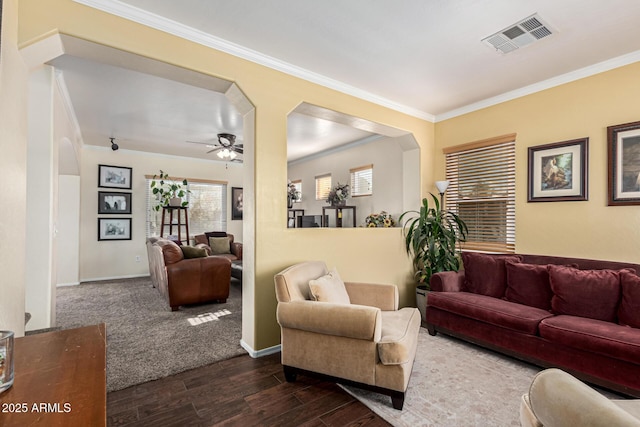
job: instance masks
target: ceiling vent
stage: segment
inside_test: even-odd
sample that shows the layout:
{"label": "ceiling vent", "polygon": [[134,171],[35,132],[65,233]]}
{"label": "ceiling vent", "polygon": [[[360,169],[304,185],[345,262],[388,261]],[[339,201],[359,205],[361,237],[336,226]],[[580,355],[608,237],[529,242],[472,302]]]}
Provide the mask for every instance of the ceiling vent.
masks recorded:
{"label": "ceiling vent", "polygon": [[553,34],[551,27],[544,22],[537,13],[501,31],[483,39],[482,42],[496,50],[502,53],[507,53],[526,46],[545,37]]}

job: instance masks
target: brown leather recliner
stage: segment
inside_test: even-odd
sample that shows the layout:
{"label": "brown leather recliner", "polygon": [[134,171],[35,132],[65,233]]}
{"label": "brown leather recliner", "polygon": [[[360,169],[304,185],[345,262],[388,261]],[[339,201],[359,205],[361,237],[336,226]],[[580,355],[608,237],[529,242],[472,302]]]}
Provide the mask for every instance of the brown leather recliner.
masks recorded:
{"label": "brown leather recliner", "polygon": [[162,238],[149,238],[146,243],[148,252],[150,276],[153,284],[166,299],[172,311],[177,311],[180,305],[218,301],[224,304],[229,295],[229,291],[231,272],[231,261],[224,257],[209,257],[185,259],[182,251],[176,243]]}
{"label": "brown leather recliner", "polygon": [[[194,236],[194,241],[197,247],[203,247],[207,250],[207,254],[211,256],[220,256],[228,258],[232,261],[238,260],[242,260],[243,245],[239,242],[234,242],[234,235],[222,232],[212,232],[210,233],[206,233]],[[229,239],[230,248],[230,252],[226,254],[213,254],[210,246],[209,245],[209,236],[214,237],[225,236]]]}

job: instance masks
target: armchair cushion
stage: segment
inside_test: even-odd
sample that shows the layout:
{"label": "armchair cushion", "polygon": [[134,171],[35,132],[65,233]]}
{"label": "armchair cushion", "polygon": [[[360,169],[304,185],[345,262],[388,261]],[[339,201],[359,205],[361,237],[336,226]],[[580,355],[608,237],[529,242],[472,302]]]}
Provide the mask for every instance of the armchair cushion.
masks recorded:
{"label": "armchair cushion", "polygon": [[316,301],[333,303],[338,304],[350,304],[350,298],[345,288],[345,284],[341,279],[336,269],[335,268],[327,274],[316,279],[309,280],[309,285],[312,298]]}

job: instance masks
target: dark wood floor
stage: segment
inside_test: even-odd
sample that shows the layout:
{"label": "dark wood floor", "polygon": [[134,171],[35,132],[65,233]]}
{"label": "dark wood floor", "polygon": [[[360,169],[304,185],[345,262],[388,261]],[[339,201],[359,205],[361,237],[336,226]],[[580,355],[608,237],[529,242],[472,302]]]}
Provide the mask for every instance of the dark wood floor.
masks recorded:
{"label": "dark wood floor", "polygon": [[107,426],[114,426],[277,426],[389,426],[389,424],[335,384],[324,382],[299,375],[296,383],[287,383],[284,379],[279,353],[255,359],[247,355],[234,358],[158,380],[109,393],[107,397]]}

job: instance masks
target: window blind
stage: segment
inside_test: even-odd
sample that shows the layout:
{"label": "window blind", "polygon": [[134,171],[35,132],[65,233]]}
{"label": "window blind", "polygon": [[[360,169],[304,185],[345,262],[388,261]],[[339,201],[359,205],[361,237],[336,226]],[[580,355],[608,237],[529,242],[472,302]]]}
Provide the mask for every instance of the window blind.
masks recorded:
{"label": "window blind", "polygon": [[332,182],[331,178],[331,174],[320,175],[315,177],[316,187],[316,200],[326,200],[328,196],[331,189]]}
{"label": "window blind", "polygon": [[477,250],[493,252],[515,252],[515,134],[465,145],[457,151],[452,147],[445,152],[446,160],[446,178],[451,182],[446,194],[446,202],[449,209],[457,213],[467,224],[469,231],[466,242],[462,245],[465,250]]}
{"label": "window blind", "polygon": [[351,183],[351,193],[352,197],[365,196],[373,195],[373,165],[371,164],[350,169]]}
{"label": "window blind", "polygon": [[[189,233],[191,237],[209,231],[227,231],[227,182],[223,182],[189,179],[188,190],[191,192],[187,194],[188,207]],[[151,177],[147,177],[147,216],[146,237],[160,236],[161,232],[162,209],[156,211],[152,208],[155,204],[155,195],[152,194],[150,184],[152,180]]]}

